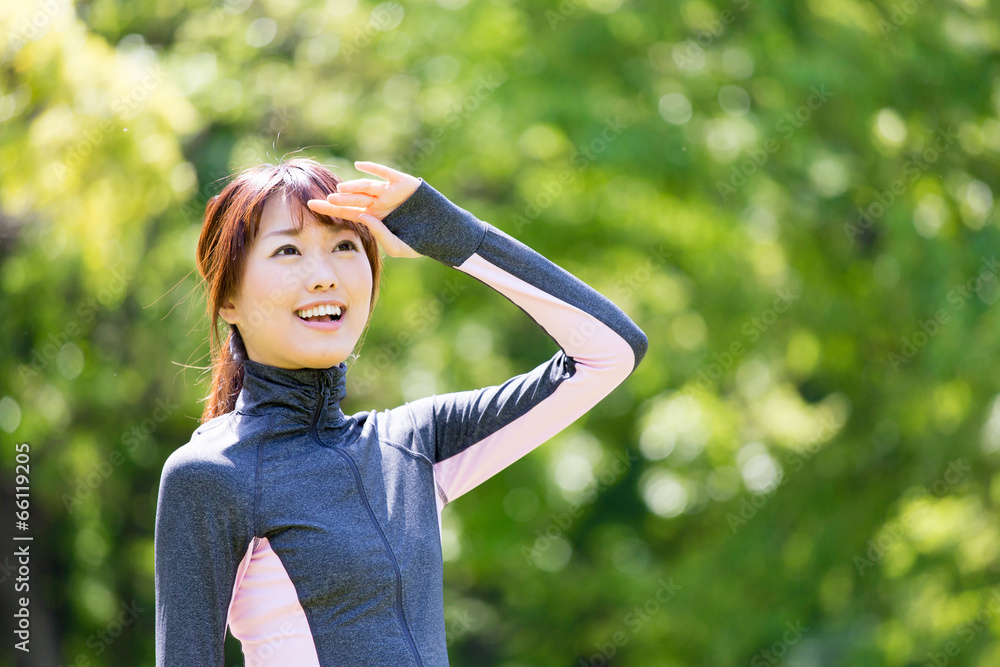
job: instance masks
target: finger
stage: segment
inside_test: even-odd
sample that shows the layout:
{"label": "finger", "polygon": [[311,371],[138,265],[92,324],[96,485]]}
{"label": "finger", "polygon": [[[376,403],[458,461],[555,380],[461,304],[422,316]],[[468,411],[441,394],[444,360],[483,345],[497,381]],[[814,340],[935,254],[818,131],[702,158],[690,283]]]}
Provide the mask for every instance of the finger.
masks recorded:
{"label": "finger", "polygon": [[392,240],[392,235],[382,222],[382,221],[368,213],[360,213],[358,221],[367,225],[379,244],[384,248],[391,248]]}
{"label": "finger", "polygon": [[327,195],[327,201],[333,205],[352,206],[366,208],[376,200],[375,196],[369,194],[361,193],[354,194],[337,192],[339,193],[331,193]]}
{"label": "finger", "polygon": [[389,167],[378,163],[367,161],[355,161],[355,168],[363,172],[377,175],[382,177],[389,181],[394,181],[406,175]]}
{"label": "finger", "polygon": [[384,181],[369,179],[356,179],[338,184],[337,191],[343,193],[363,193],[378,197],[384,191],[388,184]]}
{"label": "finger", "polygon": [[362,213],[359,217],[359,222],[366,224],[380,246],[385,249],[386,253],[393,257],[418,257],[421,255],[403,242],[391,232],[388,229],[380,219],[367,213]]}
{"label": "finger", "polygon": [[310,208],[318,213],[331,217],[354,221],[359,221],[359,216],[364,213],[364,209],[355,207],[336,205],[324,200],[311,199],[306,202]]}
{"label": "finger", "polygon": [[369,228],[378,243],[390,256],[399,257],[418,257],[421,255],[392,234],[380,219],[364,211],[364,209],[334,205],[324,200],[310,200],[306,203],[314,210],[322,214],[364,224]]}

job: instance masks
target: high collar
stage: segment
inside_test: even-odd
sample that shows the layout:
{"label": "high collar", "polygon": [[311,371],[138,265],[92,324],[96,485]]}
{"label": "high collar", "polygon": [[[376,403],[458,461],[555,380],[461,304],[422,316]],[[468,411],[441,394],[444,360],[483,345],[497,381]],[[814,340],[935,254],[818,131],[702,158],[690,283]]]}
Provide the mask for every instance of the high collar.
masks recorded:
{"label": "high collar", "polygon": [[326,369],[308,368],[290,369],[272,366],[245,358],[243,362],[244,372],[243,385],[234,409],[244,414],[253,415],[269,413],[285,416],[294,421],[321,428],[343,421],[345,417],[339,405],[346,394],[346,361]]}

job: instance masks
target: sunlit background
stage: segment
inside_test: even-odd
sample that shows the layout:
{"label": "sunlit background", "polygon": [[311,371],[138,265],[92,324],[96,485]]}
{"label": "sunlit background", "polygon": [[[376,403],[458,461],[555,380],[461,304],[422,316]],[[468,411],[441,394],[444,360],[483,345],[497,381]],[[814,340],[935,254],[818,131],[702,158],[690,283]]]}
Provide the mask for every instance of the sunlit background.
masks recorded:
{"label": "sunlit background", "polygon": [[[197,427],[207,389],[208,332],[193,253],[205,204],[239,168],[293,156],[310,156],[354,179],[354,160],[373,160],[422,177],[454,202],[542,253],[612,299],[649,335],[649,353],[635,373],[585,417],[445,510],[442,535],[449,656],[453,666],[1000,665],[1000,337],[997,188],[1000,159],[1000,4],[986,0],[633,1],[607,0],[365,2],[342,0],[84,2],[0,0],[0,382],[3,663],[33,665],[154,665],[153,523],[161,464]],[[345,413],[380,409],[428,395],[498,384],[547,360],[557,346],[523,311],[481,283],[431,259],[390,260],[371,330],[349,374]],[[14,651],[15,568],[15,443],[30,443],[31,654]],[[243,664],[239,642],[227,637],[227,665]]]}

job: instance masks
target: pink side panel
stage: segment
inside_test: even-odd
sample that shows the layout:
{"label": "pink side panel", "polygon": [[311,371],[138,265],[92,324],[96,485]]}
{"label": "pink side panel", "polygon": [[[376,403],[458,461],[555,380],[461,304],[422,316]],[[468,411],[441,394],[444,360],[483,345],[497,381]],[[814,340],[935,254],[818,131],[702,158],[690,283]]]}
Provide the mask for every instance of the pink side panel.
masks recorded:
{"label": "pink side panel", "polygon": [[435,480],[435,495],[437,514],[437,518],[439,530],[439,539],[443,534],[443,526],[441,513],[446,503],[437,490],[437,484],[439,483],[437,479],[437,473],[436,468],[431,472]]}
{"label": "pink side panel", "polygon": [[233,636],[241,641],[246,667],[275,667],[291,665],[298,667],[321,667],[309,625],[293,584],[278,556],[271,548],[268,539],[260,538],[255,548],[252,542],[239,568],[229,609],[228,624]]}
{"label": "pink side panel", "polygon": [[522,308],[556,340],[566,354],[574,359],[576,371],[573,377],[561,383],[552,394],[525,414],[459,454],[434,465],[437,480],[446,493],[449,502],[474,488],[525,455],[582,416],[626,379],[633,369],[635,358],[630,345],[612,329],[588,313],[545,292],[498,267],[476,253],[456,268],[480,279],[505,295]]}

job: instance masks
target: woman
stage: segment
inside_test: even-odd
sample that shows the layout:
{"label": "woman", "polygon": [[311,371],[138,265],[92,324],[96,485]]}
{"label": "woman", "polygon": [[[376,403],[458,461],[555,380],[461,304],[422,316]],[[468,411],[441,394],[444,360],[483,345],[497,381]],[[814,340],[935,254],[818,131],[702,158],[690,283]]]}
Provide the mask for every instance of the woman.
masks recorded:
{"label": "woman", "polygon": [[[298,158],[276,165],[260,165],[237,176],[207,207],[196,260],[208,287],[208,309],[213,332],[213,385],[200,428],[165,461],[160,482],[155,529],[156,665],[223,665],[226,627],[241,641],[247,666],[447,665],[439,514],[445,505],[485,481],[575,421],[624,381],[646,353],[647,337],[619,308],[586,284],[515,239],[455,205],[421,179],[372,162],[355,163],[361,171],[383,178],[342,181],[316,161]],[[517,305],[552,337],[561,349],[537,367],[496,386],[422,398],[391,409],[345,415],[340,408],[346,385],[346,363],[368,325],[382,274],[378,245],[391,257],[430,257],[484,282]],[[216,325],[220,317],[231,326],[228,341],[220,346]]]}

